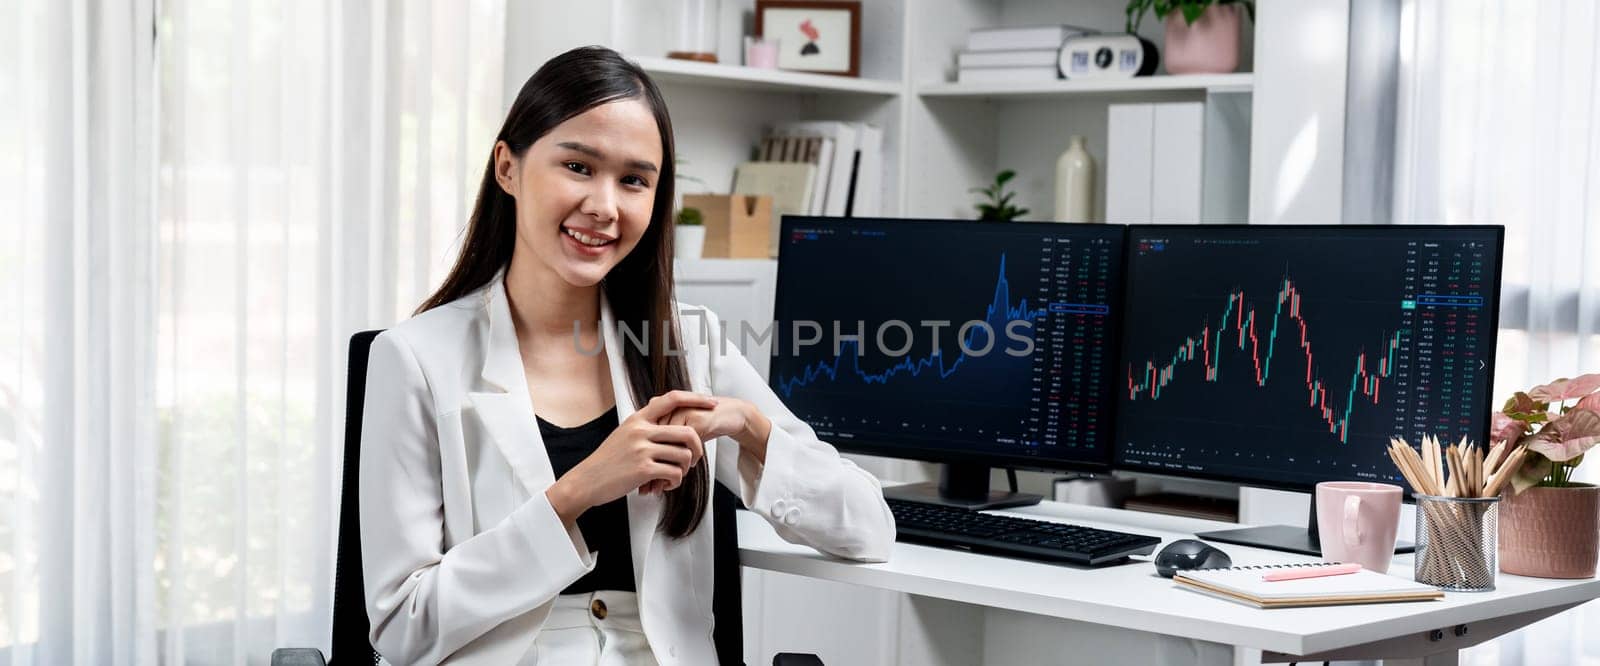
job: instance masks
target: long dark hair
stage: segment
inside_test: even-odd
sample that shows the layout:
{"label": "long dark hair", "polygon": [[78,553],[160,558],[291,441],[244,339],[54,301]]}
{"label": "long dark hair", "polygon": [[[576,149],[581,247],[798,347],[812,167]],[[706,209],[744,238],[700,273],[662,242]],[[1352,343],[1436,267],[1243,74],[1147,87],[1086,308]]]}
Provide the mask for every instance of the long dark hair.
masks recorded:
{"label": "long dark hair", "polygon": [[[533,143],[561,123],[602,104],[627,99],[642,99],[651,109],[661,137],[662,156],[650,224],[634,249],[612,269],[601,284],[617,323],[631,327],[637,322],[648,327],[648,354],[632,343],[619,345],[629,379],[631,394],[636,405],[670,390],[688,390],[690,386],[681,354],[666,351],[682,349],[674,311],[672,206],[674,201],[674,139],[667,107],[655,84],[644,71],[611,49],[593,46],[573,49],[546,62],[522,87],[497,136],[520,158]],[[451,302],[484,287],[509,265],[515,243],[516,202],[495,179],[495,162],[492,150],[459,257],[441,286],[417,308],[417,314]],[[679,487],[667,493],[659,528],[671,537],[685,537],[697,528],[709,498],[707,463],[703,459],[690,470]]]}

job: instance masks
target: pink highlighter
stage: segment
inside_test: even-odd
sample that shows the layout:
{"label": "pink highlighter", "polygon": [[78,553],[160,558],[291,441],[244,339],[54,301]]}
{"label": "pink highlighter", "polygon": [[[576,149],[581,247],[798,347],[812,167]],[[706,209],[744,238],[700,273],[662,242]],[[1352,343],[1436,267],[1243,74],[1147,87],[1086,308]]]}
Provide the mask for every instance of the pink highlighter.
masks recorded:
{"label": "pink highlighter", "polygon": [[1352,563],[1288,569],[1268,573],[1263,576],[1263,581],[1273,582],[1350,574],[1356,573],[1362,569],[1361,564]]}

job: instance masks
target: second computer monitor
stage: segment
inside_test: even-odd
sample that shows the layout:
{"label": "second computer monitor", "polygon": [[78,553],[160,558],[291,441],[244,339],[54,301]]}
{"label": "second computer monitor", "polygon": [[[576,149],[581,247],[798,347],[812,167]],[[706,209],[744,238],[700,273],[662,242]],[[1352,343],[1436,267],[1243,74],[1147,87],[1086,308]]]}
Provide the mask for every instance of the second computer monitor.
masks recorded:
{"label": "second computer monitor", "polygon": [[1117,465],[1122,468],[1243,482],[1249,485],[1304,490],[1323,480],[1373,480],[1405,485],[1385,451],[1390,436],[1401,436],[1415,444],[1423,434],[1484,444],[1490,415],[1502,227],[1386,226],[1133,226],[1128,239],[1128,287],[1118,388]]}
{"label": "second computer monitor", "polygon": [[846,450],[944,462],[1050,468],[1103,467],[1109,462],[1113,372],[1125,228],[1116,226],[952,221],[785,217],[782,225],[775,317],[777,327],[770,383],[784,403],[828,441]]}

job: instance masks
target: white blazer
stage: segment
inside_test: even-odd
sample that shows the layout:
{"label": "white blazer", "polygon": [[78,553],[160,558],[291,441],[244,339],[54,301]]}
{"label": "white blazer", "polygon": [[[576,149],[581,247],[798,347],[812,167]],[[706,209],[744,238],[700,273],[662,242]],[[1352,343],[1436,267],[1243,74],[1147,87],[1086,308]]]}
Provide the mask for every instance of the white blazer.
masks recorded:
{"label": "white blazer", "polygon": [[[371,347],[362,429],[359,493],[366,604],[374,647],[391,663],[512,664],[527,654],[560,591],[595,567],[578,529],[566,530],[543,492],[555,479],[535,418],[502,279],[479,291],[408,320],[379,335]],[[704,444],[716,481],[737,492],[747,507],[770,522],[784,539],[845,558],[884,562],[894,541],[895,526],[876,479],[817,439],[812,429],[786,408],[737,349],[708,332],[722,330],[710,310],[680,305],[680,328],[692,390],[752,402],[773,423],[764,466],[741,457],[735,440],[722,437]],[[657,533],[661,496],[627,495],[633,566],[643,628],[661,664],[716,664],[712,635],[713,529],[708,486],[707,508],[697,531],[680,541]],[[636,411],[620,353],[607,352],[619,420]],[[603,342],[608,350],[619,350],[608,304],[602,301]]]}

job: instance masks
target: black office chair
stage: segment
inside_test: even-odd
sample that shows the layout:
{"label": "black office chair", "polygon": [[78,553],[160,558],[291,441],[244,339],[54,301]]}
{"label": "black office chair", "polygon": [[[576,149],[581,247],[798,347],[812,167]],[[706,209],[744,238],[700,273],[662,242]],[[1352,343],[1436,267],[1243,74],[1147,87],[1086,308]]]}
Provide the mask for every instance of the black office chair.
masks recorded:
{"label": "black office chair", "polygon": [[[370,344],[382,330],[363,331],[352,336],[349,351],[344,452],[334,590],[331,649],[326,661],[317,649],[275,649],[272,658],[272,666],[372,665],[379,658],[368,638],[370,628],[365,607],[359,521],[358,478],[362,416]],[[736,511],[741,505],[735,494],[715,483],[712,503],[715,568],[713,580],[714,645],[720,664],[742,664],[742,601],[736,519]],[[812,654],[776,654],[774,666],[821,666],[822,662]]]}

